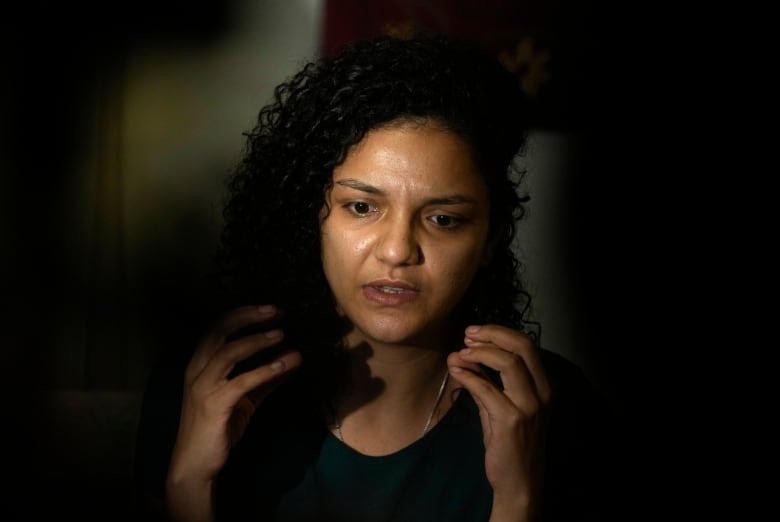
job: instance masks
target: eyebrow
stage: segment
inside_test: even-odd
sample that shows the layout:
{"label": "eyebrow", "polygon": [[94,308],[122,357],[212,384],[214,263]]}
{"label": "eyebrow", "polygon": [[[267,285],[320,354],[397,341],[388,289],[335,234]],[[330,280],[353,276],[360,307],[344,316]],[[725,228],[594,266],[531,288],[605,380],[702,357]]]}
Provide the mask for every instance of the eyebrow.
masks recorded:
{"label": "eyebrow", "polygon": [[[426,205],[446,205],[469,204],[476,204],[476,200],[469,196],[457,194],[435,197],[424,200]],[[386,192],[372,185],[367,184],[355,179],[349,178],[334,182],[337,184],[349,188],[370,194],[386,196]]]}
{"label": "eyebrow", "polygon": [[386,195],[386,193],[380,189],[371,185],[362,182],[351,178],[342,180],[336,181],[336,184],[371,194]]}

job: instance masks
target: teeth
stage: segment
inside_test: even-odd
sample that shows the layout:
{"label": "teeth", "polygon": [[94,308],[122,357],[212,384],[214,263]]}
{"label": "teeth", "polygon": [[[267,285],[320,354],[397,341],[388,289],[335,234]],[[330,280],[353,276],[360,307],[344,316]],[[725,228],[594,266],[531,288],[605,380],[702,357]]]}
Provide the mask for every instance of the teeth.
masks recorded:
{"label": "teeth", "polygon": [[382,286],[384,287],[377,287],[384,293],[397,294],[402,293],[403,290],[399,288],[386,286]]}

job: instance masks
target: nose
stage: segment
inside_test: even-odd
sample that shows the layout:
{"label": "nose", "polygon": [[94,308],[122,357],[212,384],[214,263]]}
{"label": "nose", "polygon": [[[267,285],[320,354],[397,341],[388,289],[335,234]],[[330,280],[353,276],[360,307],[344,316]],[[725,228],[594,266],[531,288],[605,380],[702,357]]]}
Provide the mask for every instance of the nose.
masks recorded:
{"label": "nose", "polygon": [[402,216],[397,217],[384,223],[376,247],[376,257],[383,262],[392,266],[412,265],[420,263],[423,258],[421,247],[417,239],[414,224]]}

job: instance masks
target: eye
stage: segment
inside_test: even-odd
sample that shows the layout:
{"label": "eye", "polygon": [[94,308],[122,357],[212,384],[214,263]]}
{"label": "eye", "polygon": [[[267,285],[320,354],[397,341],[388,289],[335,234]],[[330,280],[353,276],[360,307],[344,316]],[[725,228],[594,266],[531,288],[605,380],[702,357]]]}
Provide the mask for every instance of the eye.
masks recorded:
{"label": "eye", "polygon": [[362,216],[377,211],[376,207],[366,202],[360,201],[351,202],[344,205],[349,211],[356,215]]}
{"label": "eye", "polygon": [[433,223],[439,227],[444,228],[453,228],[459,225],[461,222],[458,218],[448,215],[434,215],[429,218]]}

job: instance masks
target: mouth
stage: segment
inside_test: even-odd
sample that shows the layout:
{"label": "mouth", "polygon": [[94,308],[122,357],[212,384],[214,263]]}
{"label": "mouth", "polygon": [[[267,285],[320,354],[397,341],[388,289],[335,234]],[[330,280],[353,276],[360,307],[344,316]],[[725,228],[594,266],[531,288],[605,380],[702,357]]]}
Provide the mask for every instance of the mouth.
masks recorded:
{"label": "mouth", "polygon": [[384,305],[399,305],[411,302],[417,299],[420,291],[415,285],[405,281],[396,281],[382,280],[369,283],[363,286],[364,295],[371,301]]}
{"label": "mouth", "polygon": [[403,288],[387,286],[374,286],[372,287],[381,292],[389,294],[398,294],[402,293],[409,290],[407,290]]}
{"label": "mouth", "polygon": [[366,284],[365,287],[370,287],[382,292],[389,293],[401,293],[410,291],[413,292],[419,292],[419,288],[415,285],[409,282],[401,280],[377,280]]}

